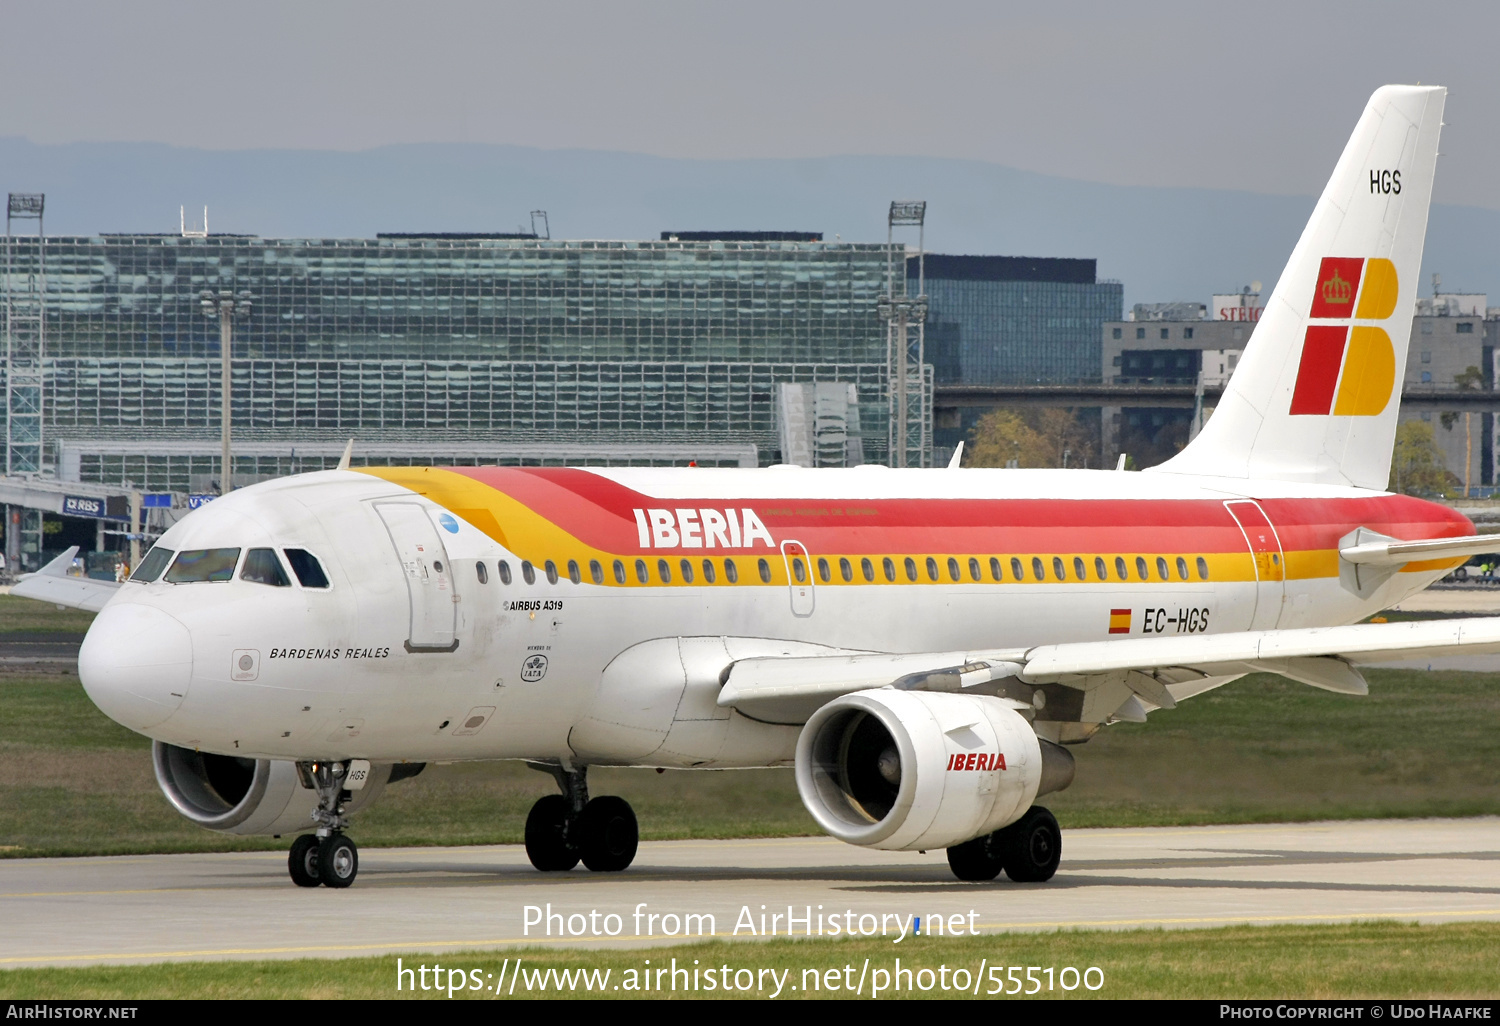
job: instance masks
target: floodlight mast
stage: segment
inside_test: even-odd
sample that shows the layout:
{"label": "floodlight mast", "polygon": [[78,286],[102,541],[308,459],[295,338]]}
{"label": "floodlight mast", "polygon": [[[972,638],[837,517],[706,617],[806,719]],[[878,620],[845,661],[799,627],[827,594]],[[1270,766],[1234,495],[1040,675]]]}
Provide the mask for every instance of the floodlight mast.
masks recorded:
{"label": "floodlight mast", "polygon": [[248,292],[242,292],[237,295],[230,290],[204,290],[200,297],[200,306],[205,316],[219,321],[221,348],[221,466],[220,495],[228,494],[232,489],[232,364],[233,320],[237,317],[246,319],[250,315],[253,296]]}
{"label": "floodlight mast", "polygon": [[[888,273],[887,294],[878,301],[877,312],[887,325],[888,442],[891,466],[906,467],[910,462],[911,434],[909,419],[912,348],[909,327],[914,320],[917,327],[916,354],[917,387],[924,399],[925,323],[928,308],[925,293],[925,201],[892,201],[888,216]],[[916,296],[908,296],[907,257],[903,245],[898,289],[895,257],[894,230],[897,226],[917,227],[918,292]],[[925,405],[917,440],[917,466],[926,466],[929,446]]]}

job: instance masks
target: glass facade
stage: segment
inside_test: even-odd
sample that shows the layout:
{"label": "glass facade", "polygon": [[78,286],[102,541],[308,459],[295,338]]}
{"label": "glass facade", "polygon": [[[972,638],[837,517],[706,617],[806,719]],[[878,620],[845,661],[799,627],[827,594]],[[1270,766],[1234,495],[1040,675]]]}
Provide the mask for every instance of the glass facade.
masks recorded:
{"label": "glass facade", "polygon": [[[869,459],[883,461],[885,338],[875,309],[886,284],[886,246],[798,241],[578,241],[483,238],[380,238],[372,240],[277,240],[248,237],[104,236],[46,239],[46,430],[48,445],[91,438],[216,438],[219,424],[219,328],[199,310],[200,291],[225,289],[253,294],[253,314],[235,322],[233,382],[235,438],[432,441],[466,438],[638,442],[751,442],[771,462],[779,445],[775,398],[777,382],[835,380],[857,385]],[[77,465],[85,478],[115,483],[120,459],[84,456]],[[181,468],[156,472],[143,462],[143,487],[185,489]],[[36,246],[17,239],[16,260],[37,263]]]}
{"label": "glass facade", "polygon": [[[930,255],[926,260],[925,290],[930,300],[926,330],[926,352],[939,384],[1055,384],[1099,381],[1102,324],[1122,317],[1124,288],[1119,282],[1096,281],[1094,260]],[[915,262],[908,262],[908,275],[915,276]],[[909,281],[909,289],[915,293],[915,281]]]}

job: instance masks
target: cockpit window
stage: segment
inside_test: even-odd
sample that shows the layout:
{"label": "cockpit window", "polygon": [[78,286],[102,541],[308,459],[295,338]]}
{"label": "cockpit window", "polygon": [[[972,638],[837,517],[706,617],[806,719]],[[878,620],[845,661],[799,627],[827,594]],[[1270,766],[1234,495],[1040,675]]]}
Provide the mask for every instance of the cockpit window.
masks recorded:
{"label": "cockpit window", "polygon": [[330,584],[318,560],[310,553],[305,550],[289,548],[284,550],[288,560],[301,585],[305,588],[328,588]]}
{"label": "cockpit window", "polygon": [[240,548],[217,548],[200,550],[188,550],[180,552],[164,578],[168,583],[219,582],[231,580],[240,554]]}
{"label": "cockpit window", "polygon": [[165,549],[159,546],[155,546],[148,553],[141,563],[131,575],[129,579],[134,582],[149,583],[156,580],[170,561],[175,553],[171,550]]}
{"label": "cockpit window", "polygon": [[241,580],[277,587],[290,587],[290,582],[272,548],[255,548],[248,551],[240,576]]}

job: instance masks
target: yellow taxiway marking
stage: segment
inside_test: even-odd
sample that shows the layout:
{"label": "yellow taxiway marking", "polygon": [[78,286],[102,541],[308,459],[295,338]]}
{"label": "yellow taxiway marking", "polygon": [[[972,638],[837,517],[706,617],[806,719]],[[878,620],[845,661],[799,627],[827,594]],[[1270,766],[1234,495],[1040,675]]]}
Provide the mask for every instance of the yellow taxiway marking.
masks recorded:
{"label": "yellow taxiway marking", "polygon": [[[371,952],[421,951],[433,948],[474,948],[551,945],[584,942],[577,938],[523,938],[390,942],[377,944],[259,947],[139,952],[123,952],[0,958],[0,965],[39,963],[180,958],[209,958],[217,956],[311,954],[321,952]],[[1322,915],[1191,917],[1149,919],[980,924],[981,928],[1000,930],[1019,930],[1196,924],[1215,925],[1310,922],[1329,923],[1376,919],[1410,922],[1420,918],[1440,918],[1500,916],[1500,909],[1490,910],[1453,910],[1408,912],[1332,913]],[[591,946],[612,942],[660,946],[712,939],[735,939],[732,933],[718,931],[690,937],[590,937],[586,942]],[[768,938],[740,938],[746,942]]]}

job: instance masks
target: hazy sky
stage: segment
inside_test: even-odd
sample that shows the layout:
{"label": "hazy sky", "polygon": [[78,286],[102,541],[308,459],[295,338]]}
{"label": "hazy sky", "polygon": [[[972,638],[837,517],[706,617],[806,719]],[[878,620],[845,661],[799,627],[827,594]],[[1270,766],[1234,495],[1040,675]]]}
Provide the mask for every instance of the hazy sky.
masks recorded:
{"label": "hazy sky", "polygon": [[152,141],[208,148],[361,149],[401,142],[459,141],[626,151],[693,158],[908,154],[971,158],[1094,181],[1310,194],[1318,192],[1370,92],[1383,82],[1431,82],[1451,87],[1435,199],[1500,209],[1500,95],[1493,64],[1500,40],[1500,5],[1492,3],[1177,3],[825,2],[805,0],[500,3],[481,0],[434,2],[76,2],[6,2],[0,46],[0,133],[44,143],[111,140]]}

